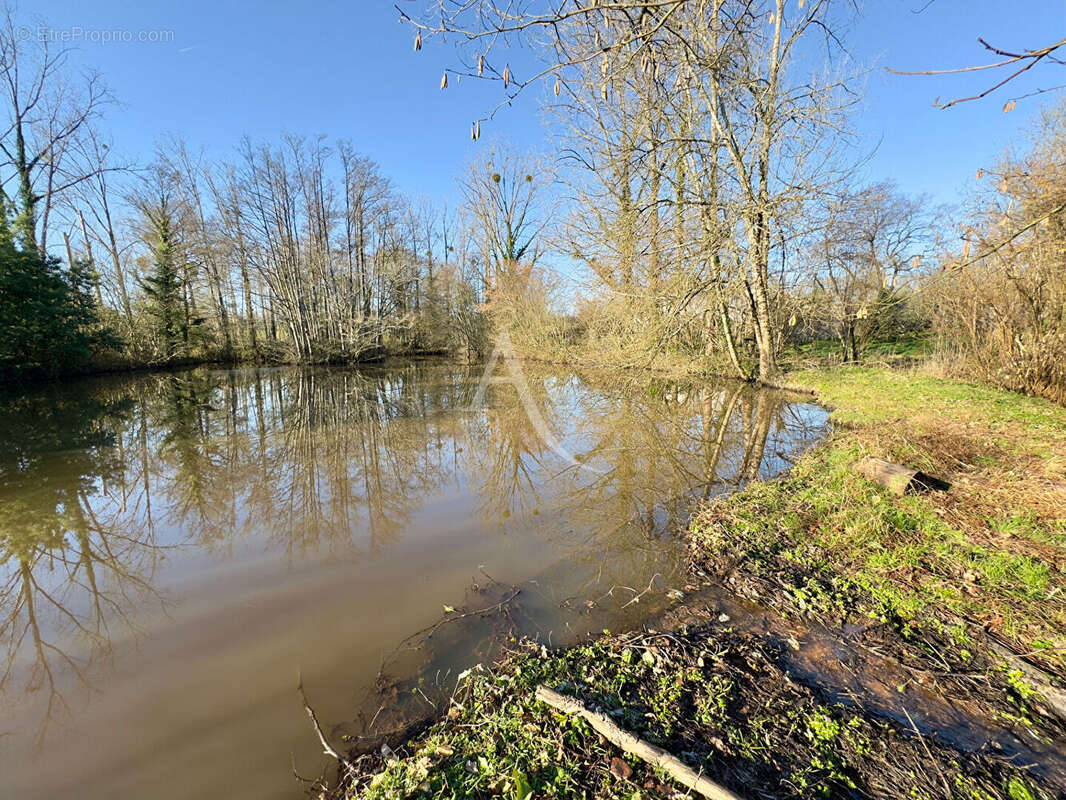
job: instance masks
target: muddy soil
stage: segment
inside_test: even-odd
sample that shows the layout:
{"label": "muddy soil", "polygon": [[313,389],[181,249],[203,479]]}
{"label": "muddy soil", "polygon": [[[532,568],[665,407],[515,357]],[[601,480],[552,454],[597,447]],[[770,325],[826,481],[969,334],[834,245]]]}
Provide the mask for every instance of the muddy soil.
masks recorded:
{"label": "muddy soil", "polygon": [[[686,587],[686,595],[637,633],[602,638],[585,647],[548,652],[532,640],[513,648],[487,678],[477,674],[460,688],[467,695],[449,700],[446,679],[416,702],[388,706],[390,734],[353,739],[359,769],[345,781],[349,796],[357,796],[385,766],[381,745],[390,756],[414,756],[427,736],[454,740],[457,755],[434,766],[444,772],[465,747],[483,750],[490,745],[470,739],[467,709],[477,704],[481,717],[513,715],[517,698],[526,727],[541,732],[560,722],[529,699],[539,681],[612,714],[622,727],[675,754],[692,767],[746,798],[869,797],[1066,798],[1066,724],[991,651],[972,638],[963,648],[941,624],[920,628],[796,613],[785,582],[747,574],[735,564],[722,573],[706,562],[693,567],[705,579]],[[628,786],[646,797],[676,797],[677,789],[640,762],[620,768],[610,747],[593,735],[576,739],[559,731],[558,769],[565,765],[586,797],[630,796]],[[517,599],[496,611],[503,641],[522,612]],[[392,686],[387,691],[391,700],[421,694],[424,687]],[[427,782],[414,796],[440,797]],[[460,622],[447,635],[461,637]]]}

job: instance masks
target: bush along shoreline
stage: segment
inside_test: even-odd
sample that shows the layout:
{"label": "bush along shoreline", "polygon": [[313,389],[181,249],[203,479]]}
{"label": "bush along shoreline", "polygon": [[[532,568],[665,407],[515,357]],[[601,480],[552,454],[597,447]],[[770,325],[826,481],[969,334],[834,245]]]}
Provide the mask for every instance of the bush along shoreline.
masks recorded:
{"label": "bush along shoreline", "polygon": [[[1066,409],[1039,399],[903,371],[841,368],[790,374],[790,384],[812,390],[833,412],[834,432],[780,480],[756,484],[697,509],[689,527],[692,582],[670,608],[640,630],[553,652],[534,642],[513,642],[502,662],[473,668],[461,677],[438,719],[344,757],[334,798],[568,797],[637,798],[701,796],[669,771],[606,738],[584,718],[537,700],[538,686],[553,690],[612,723],[631,739],[668,753],[702,781],[741,798],[858,797],[1059,798],[1066,781]],[[866,457],[884,458],[938,477],[951,488],[898,495],[861,476],[854,466]]]}

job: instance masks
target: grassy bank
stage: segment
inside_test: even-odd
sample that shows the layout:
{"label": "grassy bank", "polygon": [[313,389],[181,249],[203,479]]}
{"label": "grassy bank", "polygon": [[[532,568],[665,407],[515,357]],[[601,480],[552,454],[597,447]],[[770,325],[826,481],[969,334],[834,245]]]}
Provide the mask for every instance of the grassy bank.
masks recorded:
{"label": "grassy bank", "polygon": [[[892,364],[934,356],[936,349],[936,344],[931,334],[924,332],[884,339],[876,339],[863,345],[861,356],[864,362]],[[791,364],[814,363],[824,365],[841,363],[842,351],[839,341],[828,339],[818,339],[808,342],[797,343],[787,348],[781,357],[782,363]]]}
{"label": "grassy bank", "polygon": [[[1066,727],[1055,708],[1055,687],[1066,666],[1066,409],[1032,398],[908,373],[854,368],[793,373],[789,383],[811,389],[833,411],[834,433],[781,480],[754,485],[702,508],[690,526],[694,573],[704,584],[646,632],[603,638],[580,648],[551,652],[526,643],[502,666],[475,670],[461,681],[445,717],[387,759],[378,754],[360,757],[346,789],[349,797],[672,797],[680,788],[664,775],[602,740],[586,725],[536,702],[534,688],[544,683],[606,712],[624,729],[666,749],[694,768],[746,798],[823,796],[1013,798],[1057,797],[1064,782]],[[867,454],[907,464],[951,482],[951,491],[897,498],[855,474],[851,465]]]}
{"label": "grassy bank", "polygon": [[[826,614],[861,611],[877,617],[964,619],[997,633],[1062,668],[1066,652],[1066,409],[1044,401],[983,387],[899,372],[853,368],[801,373],[790,377],[793,384],[810,388],[832,409],[836,430],[825,444],[801,460],[784,481],[755,485],[704,510],[691,527],[699,558],[719,571],[742,560],[749,574],[791,564],[814,580],[806,592],[800,586],[788,602],[789,609]],[[852,465],[865,455],[889,459],[950,481],[949,492],[899,498],[886,493],[853,472]]]}

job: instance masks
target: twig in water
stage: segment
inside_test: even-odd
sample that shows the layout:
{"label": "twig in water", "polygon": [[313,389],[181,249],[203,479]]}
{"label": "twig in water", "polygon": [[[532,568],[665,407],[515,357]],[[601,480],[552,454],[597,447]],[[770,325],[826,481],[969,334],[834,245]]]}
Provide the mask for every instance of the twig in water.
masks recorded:
{"label": "twig in water", "polygon": [[439,628],[447,623],[473,616],[477,616],[501,610],[522,592],[520,588],[514,588],[512,592],[501,601],[488,607],[458,614],[449,614],[437,622],[412,634],[406,638],[396,647],[397,651],[403,648],[407,643],[416,638],[423,635],[429,636]]}
{"label": "twig in water", "polygon": [[302,684],[302,673],[298,678],[298,690],[300,694],[302,703],[307,714],[323,748],[324,753],[334,758],[350,772],[354,770],[354,766],[350,760],[345,756],[337,752],[328,742],[318,721],[315,713],[308,702]]}
{"label": "twig in water", "polygon": [[295,755],[294,753],[290,753],[291,766],[292,772],[295,778],[300,781],[315,786],[320,785],[324,782],[321,777],[312,779],[300,775],[296,766]]}
{"label": "twig in water", "polygon": [[371,720],[371,721],[367,727],[367,732],[371,733],[378,717],[385,708],[385,703],[380,704],[378,709]]}
{"label": "twig in water", "polygon": [[952,793],[946,778],[945,778],[919,730],[916,726],[905,706],[901,704],[904,713],[930,761],[936,769],[945,789],[946,795],[950,797]]}
{"label": "twig in water", "polygon": [[634,592],[634,597],[620,607],[623,609],[634,603],[638,603],[641,598],[650,592],[654,591],[654,585],[657,578],[663,577],[657,572],[651,578],[647,587],[642,591],[638,593],[628,587],[622,587]]}

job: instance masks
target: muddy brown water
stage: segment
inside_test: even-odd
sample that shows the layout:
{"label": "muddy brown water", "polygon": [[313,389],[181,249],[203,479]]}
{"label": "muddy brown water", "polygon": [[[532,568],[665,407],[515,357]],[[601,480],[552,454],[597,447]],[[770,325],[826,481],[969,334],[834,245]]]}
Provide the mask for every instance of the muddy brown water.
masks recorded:
{"label": "muddy brown water", "polygon": [[[74,381],[0,398],[0,796],[26,798],[300,798],[304,789],[292,771],[315,778],[328,768],[295,691],[298,678],[338,746],[403,721],[399,706],[428,702],[463,670],[491,655],[503,626],[557,646],[605,629],[620,631],[637,626],[684,583],[685,545],[678,534],[694,501],[779,473],[826,432],[827,413],[802,398],[725,382],[689,386],[647,378],[636,381],[525,365],[524,374],[537,420],[512,384],[492,384],[480,393],[481,368],[436,362],[411,362],[365,369],[216,369]],[[497,612],[458,618],[499,602]]]}

